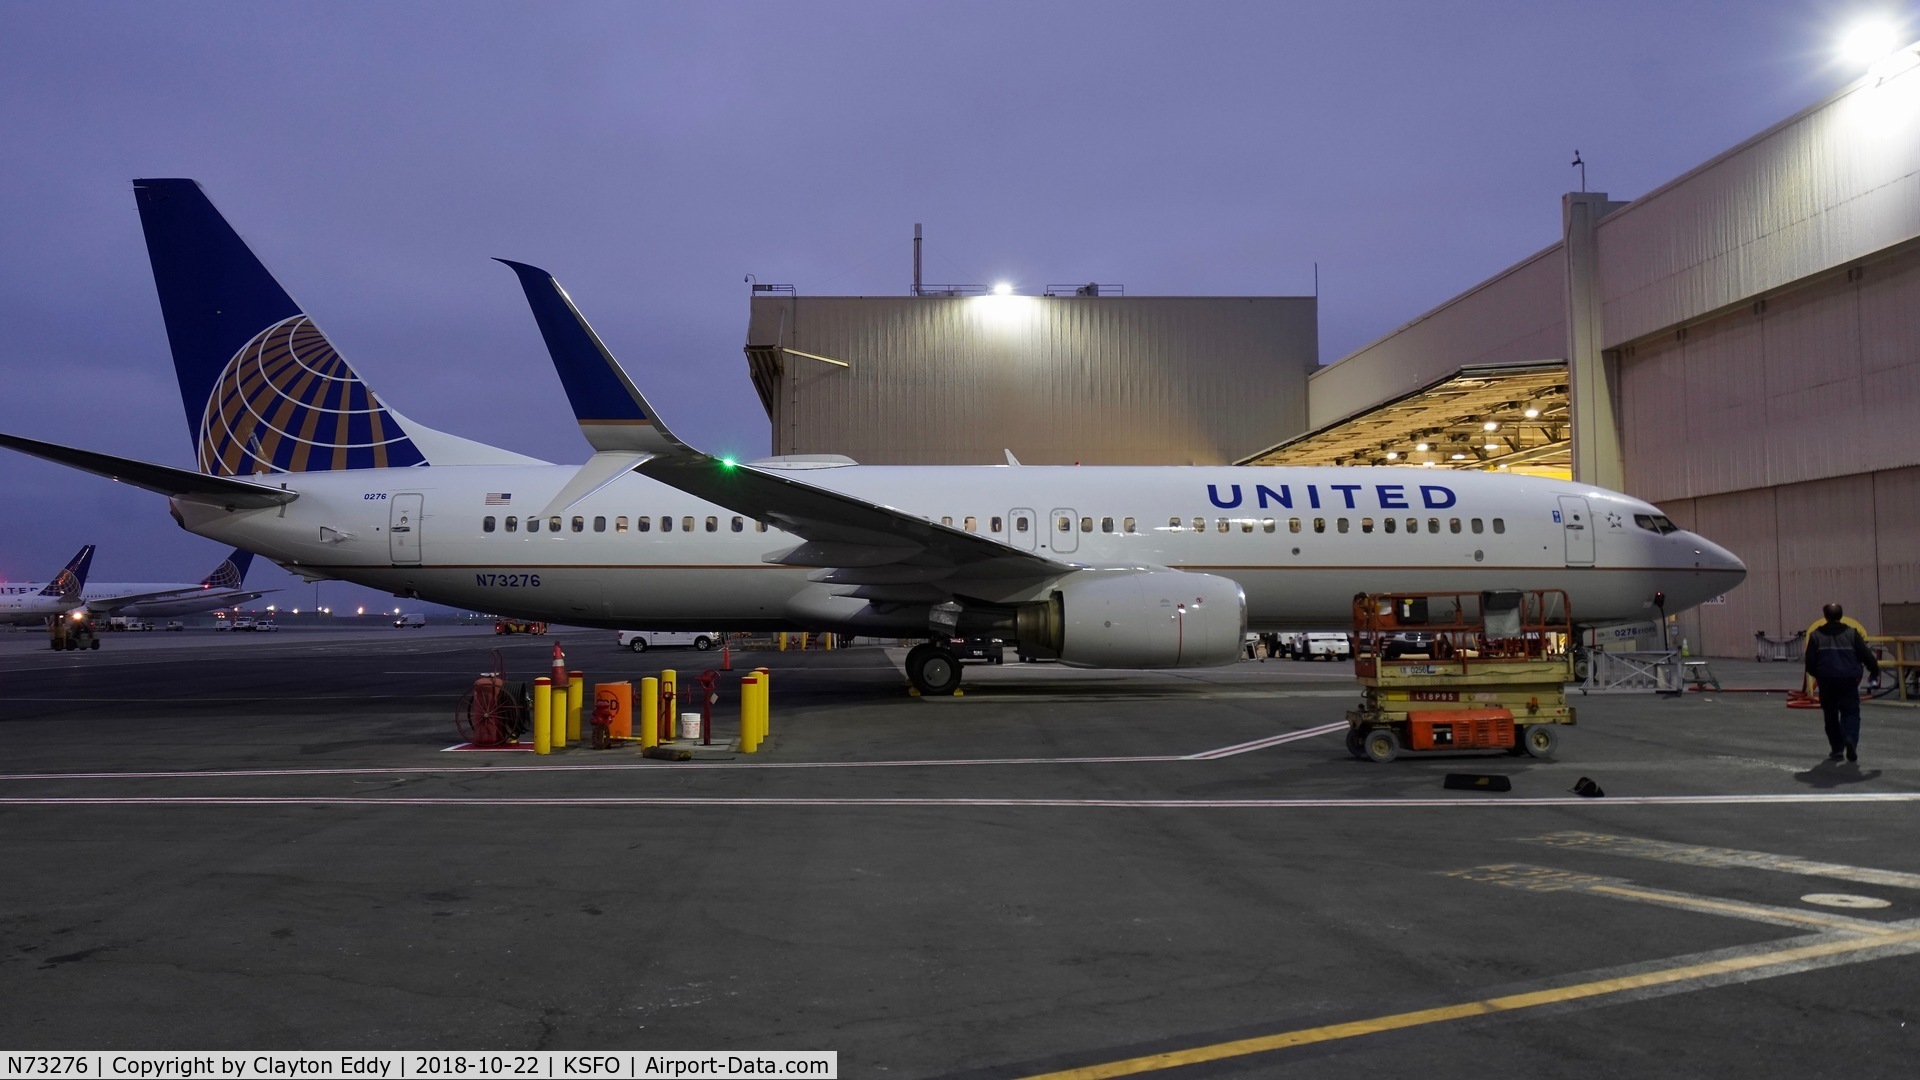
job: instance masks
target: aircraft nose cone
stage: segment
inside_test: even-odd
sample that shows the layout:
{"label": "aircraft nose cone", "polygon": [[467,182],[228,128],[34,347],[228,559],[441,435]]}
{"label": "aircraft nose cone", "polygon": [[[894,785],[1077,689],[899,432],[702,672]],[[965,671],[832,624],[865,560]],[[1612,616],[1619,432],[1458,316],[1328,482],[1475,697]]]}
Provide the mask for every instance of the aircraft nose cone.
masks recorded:
{"label": "aircraft nose cone", "polygon": [[1743,560],[1729,550],[1704,538],[1695,536],[1695,561],[1699,568],[1733,575],[1728,581],[1729,586],[1744,580],[1748,570]]}

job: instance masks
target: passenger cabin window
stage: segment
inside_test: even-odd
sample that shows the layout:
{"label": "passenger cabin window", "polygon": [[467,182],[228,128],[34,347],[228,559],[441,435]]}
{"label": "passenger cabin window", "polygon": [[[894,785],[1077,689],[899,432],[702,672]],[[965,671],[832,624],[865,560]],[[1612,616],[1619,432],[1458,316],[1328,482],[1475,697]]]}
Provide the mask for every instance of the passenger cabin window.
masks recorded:
{"label": "passenger cabin window", "polygon": [[710,533],[718,531],[718,521],[717,516],[708,516],[705,520],[705,531]]}
{"label": "passenger cabin window", "polygon": [[1317,517],[1313,520],[1313,531],[1316,533],[1324,533],[1326,526],[1326,519]]}
{"label": "passenger cabin window", "polygon": [[1342,517],[1336,521],[1336,528],[1338,533],[1344,534],[1349,532],[1349,519]]}
{"label": "passenger cabin window", "polygon": [[548,518],[548,527],[549,531],[557,533],[562,532],[562,518],[557,515],[553,515]]}
{"label": "passenger cabin window", "polygon": [[1174,530],[1180,530],[1182,527],[1182,519],[1178,517],[1171,517],[1169,520],[1169,529]]}
{"label": "passenger cabin window", "polygon": [[1431,534],[1438,534],[1441,530],[1439,519],[1431,517],[1428,521],[1428,532]]}
{"label": "passenger cabin window", "polygon": [[1360,529],[1363,534],[1371,534],[1374,530],[1374,520],[1369,517],[1360,519]]}
{"label": "passenger cabin window", "polygon": [[1253,519],[1242,519],[1241,524],[1241,531],[1244,533],[1251,533],[1254,529],[1255,523]]}
{"label": "passenger cabin window", "polygon": [[1289,532],[1296,534],[1301,533],[1301,519],[1297,518],[1289,518]]}
{"label": "passenger cabin window", "polygon": [[1218,532],[1223,534],[1230,531],[1230,523],[1228,519],[1219,517],[1216,521],[1216,528]]}
{"label": "passenger cabin window", "polygon": [[1082,516],[1080,520],[1080,530],[1083,534],[1092,532],[1093,520],[1090,516]]}
{"label": "passenger cabin window", "polygon": [[1462,530],[1462,524],[1461,519],[1455,518],[1451,518],[1449,524],[1449,529],[1452,534],[1459,534]]}
{"label": "passenger cabin window", "polygon": [[636,516],[635,521],[635,531],[643,533],[651,530],[651,520],[650,516]]}
{"label": "passenger cabin window", "polygon": [[482,529],[483,533],[494,533],[496,525],[496,519],[490,515],[484,517],[482,523]]}
{"label": "passenger cabin window", "polygon": [[1262,519],[1262,530],[1266,533],[1274,533],[1276,528],[1276,523],[1275,519]]}
{"label": "passenger cabin window", "polygon": [[1101,531],[1104,533],[1110,533],[1114,532],[1114,519],[1111,517],[1103,517],[1101,520]]}
{"label": "passenger cabin window", "polygon": [[695,521],[694,517],[689,515],[681,517],[681,530],[685,532],[692,532],[695,528]]}
{"label": "passenger cabin window", "polygon": [[1483,532],[1483,520],[1477,517],[1470,520],[1471,533],[1480,534]]}
{"label": "passenger cabin window", "polygon": [[674,531],[674,520],[671,516],[663,515],[661,519],[661,532],[670,532]]}
{"label": "passenger cabin window", "polygon": [[1505,530],[1504,519],[1500,518],[1495,518],[1491,520],[1494,534],[1504,534]]}
{"label": "passenger cabin window", "polygon": [[940,519],[940,523],[945,526],[952,526],[953,520],[951,516],[944,516]]}
{"label": "passenger cabin window", "polygon": [[504,523],[505,527],[505,531],[511,533],[517,531],[518,518],[514,516],[507,516]]}
{"label": "passenger cabin window", "polygon": [[1204,532],[1206,529],[1206,520],[1201,517],[1194,517],[1192,520],[1192,527],[1195,532]]}
{"label": "passenger cabin window", "polygon": [[966,532],[973,533],[977,531],[977,517],[969,515],[963,519],[963,527]]}
{"label": "passenger cabin window", "polygon": [[755,531],[763,533],[768,530],[768,526],[766,522],[757,520],[755,522]]}
{"label": "passenger cabin window", "polygon": [[1001,517],[997,516],[990,517],[990,532],[997,534],[1003,532],[1003,521]]}
{"label": "passenger cabin window", "polygon": [[615,516],[614,523],[614,531],[617,533],[624,533],[628,531],[628,518],[624,515]]}
{"label": "passenger cabin window", "polygon": [[527,532],[532,533],[536,533],[540,531],[540,519],[530,515],[527,520]]}
{"label": "passenger cabin window", "polygon": [[593,531],[598,532],[606,532],[607,519],[603,516],[596,516],[593,520]]}
{"label": "passenger cabin window", "polygon": [[572,531],[576,533],[584,532],[585,527],[584,516],[574,516],[572,519]]}
{"label": "passenger cabin window", "polygon": [[1397,520],[1390,517],[1383,519],[1383,531],[1388,534],[1396,533]]}
{"label": "passenger cabin window", "polygon": [[744,531],[744,519],[740,516],[734,516],[731,520],[731,532],[740,533]]}
{"label": "passenger cabin window", "polygon": [[1029,531],[1029,525],[1028,518],[1023,515],[1015,516],[1014,523],[1015,531],[1019,533],[1025,533]]}
{"label": "passenger cabin window", "polygon": [[1057,531],[1064,533],[1072,532],[1072,518],[1066,515],[1061,515],[1057,517],[1056,527]]}

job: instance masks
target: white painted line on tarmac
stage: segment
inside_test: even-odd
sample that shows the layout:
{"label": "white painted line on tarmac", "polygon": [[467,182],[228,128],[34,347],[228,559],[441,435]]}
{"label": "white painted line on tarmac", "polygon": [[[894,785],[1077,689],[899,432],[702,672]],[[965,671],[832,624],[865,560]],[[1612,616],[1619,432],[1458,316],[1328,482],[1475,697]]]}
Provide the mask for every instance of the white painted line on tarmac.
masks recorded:
{"label": "white painted line on tarmac", "polygon": [[1345,720],[1320,726],[1202,752],[1187,756],[1187,760],[1215,760],[1304,739],[1348,728]]}
{"label": "white painted line on tarmac", "polygon": [[1655,840],[1575,831],[1568,831],[1518,839],[1522,842],[1700,867],[1723,869],[1755,869],[1848,881],[1860,884],[1920,890],[1920,874],[1860,867],[1740,849],[1688,845]]}
{"label": "white painted line on tarmac", "polygon": [[538,797],[479,795],[468,797],[205,796],[134,796],[0,797],[0,806],[406,806],[541,807],[545,806],[807,808],[1004,808],[1011,809],[1088,808],[1197,810],[1211,809],[1299,810],[1308,809],[1507,809],[1537,807],[1585,807],[1591,809],[1630,806],[1821,805],[1920,802],[1920,792],[1904,793],[1839,793],[1736,796],[1650,796],[1592,799],[1557,797],[1487,800],[1474,798],[1177,800],[1173,799],[853,797],[601,796]]}

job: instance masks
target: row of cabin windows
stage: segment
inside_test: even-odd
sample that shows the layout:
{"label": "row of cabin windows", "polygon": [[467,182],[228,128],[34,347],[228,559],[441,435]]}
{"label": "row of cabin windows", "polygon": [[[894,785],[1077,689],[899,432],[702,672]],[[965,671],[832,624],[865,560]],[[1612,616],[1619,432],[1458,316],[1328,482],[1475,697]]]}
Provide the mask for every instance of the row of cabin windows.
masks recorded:
{"label": "row of cabin windows", "polygon": [[[1261,532],[1274,533],[1278,527],[1276,519],[1233,519],[1215,518],[1215,532],[1230,533],[1236,520],[1242,533],[1254,533],[1257,524]],[[652,516],[637,516],[632,519],[632,530],[641,533],[653,531]],[[1072,533],[1075,523],[1072,515],[1056,515],[1056,531]],[[678,518],[680,532],[695,532],[701,519],[689,515]],[[1403,519],[1386,517],[1379,521],[1380,530],[1389,534],[1397,532]],[[546,518],[546,531],[560,533],[566,523],[559,515]],[[1137,534],[1137,519],[1128,516],[1119,522],[1119,532]],[[614,533],[628,532],[630,519],[622,515],[612,518]],[[719,516],[704,516],[704,532],[721,532]],[[1367,535],[1376,531],[1375,518],[1358,518],[1359,531]],[[1352,518],[1332,519],[1335,533],[1350,533]],[[1028,533],[1031,524],[1025,515],[1014,515],[1015,532]],[[525,520],[527,533],[542,532],[542,519],[530,515]],[[1327,533],[1329,518],[1317,517],[1310,520],[1314,533]],[[675,517],[663,515],[659,519],[660,532],[675,532]],[[745,532],[747,519],[734,515],[729,522],[730,532]],[[1456,535],[1463,531],[1463,518],[1449,518],[1445,530]],[[1465,523],[1474,535],[1485,532],[1485,521],[1474,517]],[[506,515],[503,529],[510,534],[519,531],[519,517]],[[1207,532],[1207,518],[1193,516],[1190,529],[1197,533]],[[1431,534],[1442,533],[1441,518],[1426,518],[1426,531]],[[607,532],[608,517],[592,517],[592,532]],[[1404,518],[1405,533],[1420,533],[1420,518]],[[1116,521],[1111,517],[1100,518],[1100,532],[1115,533]],[[586,517],[572,516],[571,532],[586,532]],[[1094,518],[1084,515],[1078,521],[1080,532],[1093,532]],[[1302,518],[1289,518],[1288,533],[1302,533],[1304,526]],[[496,532],[496,518],[490,515],[483,518],[482,533]],[[1169,530],[1178,531],[1188,528],[1184,518],[1169,517]],[[965,516],[962,527],[966,532],[977,532],[978,518]],[[989,532],[998,533],[1002,528],[1002,517],[989,517]],[[1505,534],[1503,518],[1492,518],[1492,533]],[[755,532],[767,532],[768,526],[764,521],[752,521]],[[941,517],[941,525],[953,526],[953,517]]]}
{"label": "row of cabin windows", "polygon": [[[1257,525],[1262,532],[1274,533],[1279,525],[1275,519],[1231,519],[1222,517],[1214,520],[1215,532],[1230,533],[1236,521],[1242,533],[1253,533]],[[1399,531],[1403,520],[1405,533],[1416,534],[1421,531],[1421,520],[1413,516],[1403,519],[1388,517],[1380,520],[1378,526],[1382,532],[1391,534]],[[1465,527],[1475,534],[1485,533],[1487,522],[1480,518],[1467,519],[1449,518],[1444,531],[1459,535]],[[1353,519],[1341,517],[1331,520],[1335,532],[1345,534],[1352,530]],[[1360,532],[1370,534],[1376,530],[1376,520],[1370,517],[1357,518]],[[1330,519],[1323,517],[1311,518],[1311,532],[1326,533]],[[1441,518],[1426,518],[1426,532],[1437,535],[1443,531]],[[1290,518],[1287,522],[1287,532],[1300,534],[1306,526],[1302,518]],[[1208,523],[1205,517],[1193,517],[1191,521],[1191,530],[1197,533],[1207,532]],[[1168,530],[1178,531],[1188,528],[1183,518],[1170,517]],[[1504,518],[1492,518],[1491,523],[1493,534],[1505,534]]]}
{"label": "row of cabin windows", "polygon": [[[632,519],[632,531],[647,533],[653,529],[653,517],[637,516]],[[545,519],[545,531],[561,533],[567,523],[561,516],[555,515]],[[691,532],[698,530],[700,520],[694,516],[683,516],[678,519],[680,531]],[[629,532],[629,518],[623,514],[612,518],[612,532],[621,533]],[[570,518],[571,532],[578,533],[586,532],[588,519],[583,516],[574,516]],[[704,531],[711,533],[721,531],[721,518],[707,515],[704,519]],[[748,519],[734,515],[729,522],[730,531],[737,533],[746,531]],[[527,533],[542,532],[542,518],[529,516],[524,520]],[[659,529],[663,532],[675,532],[676,519],[663,514],[659,519]],[[493,533],[500,524],[493,515],[484,516],[481,524],[483,533]],[[605,515],[591,518],[593,532],[607,532],[609,519]],[[506,516],[503,523],[505,533],[519,532],[520,519],[515,516]],[[754,532],[767,532],[768,526],[764,521],[751,521]]]}

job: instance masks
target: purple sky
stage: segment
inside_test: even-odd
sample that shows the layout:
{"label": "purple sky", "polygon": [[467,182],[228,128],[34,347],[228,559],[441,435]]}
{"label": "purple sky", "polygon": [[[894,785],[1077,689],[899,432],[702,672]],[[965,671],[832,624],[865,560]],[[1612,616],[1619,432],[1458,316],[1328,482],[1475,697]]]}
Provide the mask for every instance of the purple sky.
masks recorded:
{"label": "purple sky", "polygon": [[[713,452],[763,454],[767,424],[745,375],[746,273],[817,295],[904,294],[910,282],[912,223],[925,222],[928,281],[1122,282],[1130,295],[1308,294],[1320,263],[1322,360],[1333,361],[1559,237],[1559,194],[1579,187],[1571,152],[1583,152],[1591,188],[1631,199],[1831,93],[1859,74],[1834,62],[1835,37],[1862,13],[1910,17],[1910,4],[1673,1],[1608,3],[1042,4],[97,4],[0,3],[0,430],[183,466],[193,461],[129,182],[136,176],[193,176],[376,391],[415,420],[556,461],[587,454],[512,275],[489,256],[528,260],[554,272],[680,432]],[[98,542],[97,580],[195,580],[222,550],[173,526],[159,497],[9,453],[0,454],[0,578],[45,579],[83,542]],[[357,586],[327,585],[328,604],[384,601]],[[256,583],[292,580],[262,564]]]}

